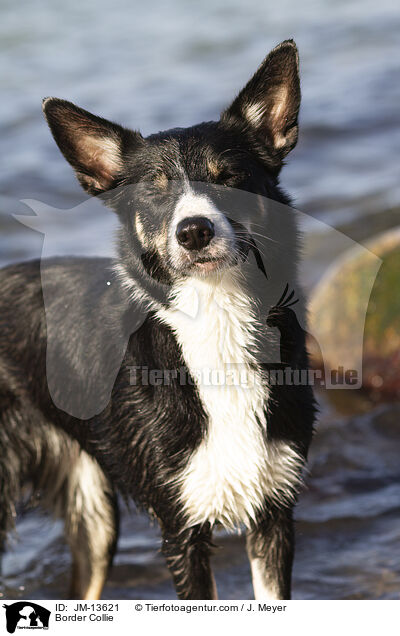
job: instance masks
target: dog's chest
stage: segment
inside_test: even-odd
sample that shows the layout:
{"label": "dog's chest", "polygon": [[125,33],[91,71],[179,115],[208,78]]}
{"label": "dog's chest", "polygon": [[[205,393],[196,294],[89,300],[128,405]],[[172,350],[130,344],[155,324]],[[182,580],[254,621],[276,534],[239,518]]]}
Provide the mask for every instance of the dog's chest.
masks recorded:
{"label": "dog's chest", "polygon": [[266,497],[274,499],[283,497],[290,480],[299,479],[295,467],[297,456],[287,444],[265,442],[265,411],[267,407],[268,389],[263,384],[254,354],[257,323],[252,302],[232,275],[225,275],[223,281],[191,280],[177,288],[171,308],[158,314],[173,330],[188,368],[194,380],[208,419],[207,435],[193,454],[183,473],[178,477],[181,493],[181,500],[189,525],[218,520],[228,528],[242,523],[249,526],[257,511],[262,508]]}

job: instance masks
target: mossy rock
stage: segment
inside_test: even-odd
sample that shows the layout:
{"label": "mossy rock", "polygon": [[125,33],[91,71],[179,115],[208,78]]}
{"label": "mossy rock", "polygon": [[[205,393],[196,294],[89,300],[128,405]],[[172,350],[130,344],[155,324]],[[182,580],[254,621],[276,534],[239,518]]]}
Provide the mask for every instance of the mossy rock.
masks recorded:
{"label": "mossy rock", "polygon": [[[368,252],[357,247],[340,257],[316,287],[310,299],[310,334],[318,333],[318,341],[323,343],[323,362],[321,356],[321,352],[311,337],[309,343],[312,364],[314,368],[334,369],[338,359],[342,359],[350,365],[354,350],[363,339],[362,389],[374,401],[400,399],[400,227],[397,227],[372,240],[366,245]],[[377,262],[373,255],[378,256],[382,263],[376,276]],[[359,300],[368,297],[373,282],[372,291],[367,305]],[[359,328],[365,326],[364,332]]]}

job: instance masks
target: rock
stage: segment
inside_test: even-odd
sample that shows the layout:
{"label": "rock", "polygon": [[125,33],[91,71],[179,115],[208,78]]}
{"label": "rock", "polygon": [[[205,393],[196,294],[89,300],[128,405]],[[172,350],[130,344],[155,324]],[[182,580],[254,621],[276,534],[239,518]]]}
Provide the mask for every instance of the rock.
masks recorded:
{"label": "rock", "polygon": [[[311,297],[309,331],[317,339],[309,338],[309,345],[312,367],[316,369],[325,369],[325,378],[342,363],[344,369],[357,369],[357,357],[360,352],[360,343],[363,347],[362,368],[362,395],[375,402],[400,399],[400,226],[372,239],[366,246],[369,251],[356,247],[340,257],[317,285]],[[355,398],[358,391],[347,391],[346,399]],[[378,272],[379,263],[373,255],[377,256],[383,261]],[[336,398],[332,395],[338,391],[328,391],[330,398]]]}

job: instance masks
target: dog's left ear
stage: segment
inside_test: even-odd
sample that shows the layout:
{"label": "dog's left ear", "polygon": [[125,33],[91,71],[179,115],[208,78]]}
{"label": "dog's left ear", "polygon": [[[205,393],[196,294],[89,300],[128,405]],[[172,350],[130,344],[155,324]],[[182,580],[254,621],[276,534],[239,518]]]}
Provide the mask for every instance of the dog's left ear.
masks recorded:
{"label": "dog's left ear", "polygon": [[298,50],[293,40],[286,40],[273,49],[265,59],[253,77],[242,90],[229,108],[222,115],[222,121],[229,122],[239,122],[255,136],[256,140],[265,146],[273,162],[279,165],[287,154],[296,145],[298,134],[298,115],[301,97],[300,88]]}

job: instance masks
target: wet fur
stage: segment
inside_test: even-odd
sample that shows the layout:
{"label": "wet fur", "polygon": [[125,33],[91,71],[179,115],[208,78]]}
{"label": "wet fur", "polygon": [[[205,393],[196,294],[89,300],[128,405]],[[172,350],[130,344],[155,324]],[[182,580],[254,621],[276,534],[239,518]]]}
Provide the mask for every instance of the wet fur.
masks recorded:
{"label": "wet fur", "polygon": [[[46,381],[46,353],[47,331],[39,261],[11,266],[0,271],[0,548],[4,549],[7,535],[14,526],[15,506],[27,484],[43,504],[65,520],[66,535],[73,555],[73,574],[70,595],[82,598],[99,598],[114,553],[118,534],[117,491],[159,519],[163,535],[163,550],[180,598],[215,598],[216,590],[209,563],[212,528],[216,520],[229,527],[244,524],[248,530],[248,548],[257,598],[289,598],[293,543],[292,514],[311,437],[315,411],[311,387],[273,386],[242,407],[243,395],[237,394],[237,413],[250,413],[248,422],[238,419],[227,434],[214,399],[213,406],[195,382],[183,385],[173,376],[167,385],[130,384],[130,368],[191,369],[190,332],[174,318],[174,302],[181,279],[179,258],[170,260],[167,220],[172,218],[183,189],[170,196],[162,190],[172,181],[215,183],[256,193],[283,203],[290,203],[277,182],[282,162],[297,140],[297,116],[300,98],[296,48],[290,40],[274,50],[219,121],[160,133],[147,138],[90,114],[63,100],[46,100],[44,110],[55,139],[89,194],[111,193],[109,202],[121,219],[118,263],[102,259],[54,259],[46,264],[49,284],[62,291],[61,298],[76,300],[59,325],[57,354],[73,368],[78,384],[91,383],[75,344],[70,342],[69,320],[76,325],[88,318],[80,308],[87,298],[95,297],[98,324],[108,324],[127,337],[128,344],[113,387],[110,401],[100,414],[82,421],[57,408]],[[237,315],[235,341],[247,343],[239,352],[245,364],[251,364],[252,302],[240,285],[229,291],[234,284],[227,273],[223,293],[228,304],[240,292],[245,309]],[[135,282],[139,266],[149,278],[175,290],[167,304],[156,300]],[[291,366],[308,367],[302,329],[290,330]],[[128,336],[134,298],[145,304],[149,315],[137,331]],[[120,192],[132,183],[138,186],[139,209],[134,217]],[[101,369],[102,332],[94,334],[88,352],[95,368]],[[219,462],[218,451],[228,433],[232,459]],[[295,226],[292,230],[292,267],[295,272],[298,251]],[[212,309],[205,318],[204,332],[210,339],[214,331]],[[274,324],[285,338],[285,315],[277,313]],[[207,444],[211,434],[219,439],[212,451]],[[224,500],[217,504],[213,484]],[[256,483],[250,475],[256,461]],[[152,203],[164,196],[162,208]],[[209,461],[209,469],[202,472],[202,462]],[[138,242],[144,254],[138,260]],[[247,462],[241,463],[240,453],[246,454]],[[262,365],[257,366],[259,377],[264,373]]]}

